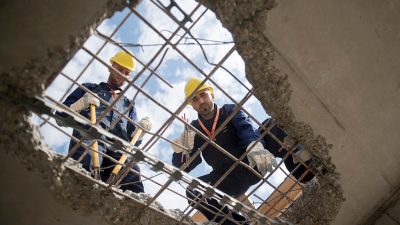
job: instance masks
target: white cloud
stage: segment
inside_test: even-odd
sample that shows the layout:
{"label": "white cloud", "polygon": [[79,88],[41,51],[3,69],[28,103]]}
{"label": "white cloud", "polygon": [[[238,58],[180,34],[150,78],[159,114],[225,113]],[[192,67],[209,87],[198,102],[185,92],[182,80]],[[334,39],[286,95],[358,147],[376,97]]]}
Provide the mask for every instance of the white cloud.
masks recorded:
{"label": "white cloud", "polygon": [[35,125],[39,126],[39,130],[42,137],[47,145],[48,145],[57,152],[59,153],[66,154],[66,152],[70,138],[64,133],[62,131],[66,132],[68,135],[68,133],[72,133],[72,129],[67,127],[60,127],[61,131],[53,127],[50,123],[55,124],[56,124],[54,119],[50,118],[49,122],[42,124],[43,123],[43,119],[42,119],[38,116],[36,114],[32,114],[31,120]]}
{"label": "white cloud", "polygon": [[[140,164],[141,172],[148,177],[153,177],[151,176],[159,175],[151,179],[156,181],[158,184],[155,183],[149,180],[145,180],[143,183],[145,188],[146,193],[151,194],[149,195],[153,196],[162,188],[159,184],[164,185],[167,181],[170,178],[164,174],[159,172],[155,172],[148,167],[148,166],[144,164]],[[180,208],[178,209],[184,210],[187,205],[188,205],[186,199],[172,192],[173,191],[166,190],[155,200],[161,203],[168,209],[175,209]],[[172,182],[168,187],[172,190],[184,196],[185,196],[185,187],[183,187],[176,182]],[[170,200],[173,199],[173,201]]]}

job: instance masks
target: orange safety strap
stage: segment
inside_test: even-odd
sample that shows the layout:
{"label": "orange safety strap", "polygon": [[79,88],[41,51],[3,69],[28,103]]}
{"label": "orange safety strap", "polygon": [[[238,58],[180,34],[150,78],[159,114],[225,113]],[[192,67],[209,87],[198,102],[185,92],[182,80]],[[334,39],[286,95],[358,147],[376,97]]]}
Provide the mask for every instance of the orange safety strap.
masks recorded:
{"label": "orange safety strap", "polygon": [[112,85],[106,84],[108,83],[105,83],[109,88],[111,91],[112,97],[114,101],[119,94],[120,92],[120,90],[116,89],[118,90],[114,90],[111,86]]}
{"label": "orange safety strap", "polygon": [[[199,118],[198,120],[201,127],[206,133],[210,138],[214,135],[215,130],[219,116],[220,110],[221,109],[217,108],[217,112],[213,123],[211,132],[209,131],[201,121]],[[216,141],[216,139],[214,136],[213,141]]]}

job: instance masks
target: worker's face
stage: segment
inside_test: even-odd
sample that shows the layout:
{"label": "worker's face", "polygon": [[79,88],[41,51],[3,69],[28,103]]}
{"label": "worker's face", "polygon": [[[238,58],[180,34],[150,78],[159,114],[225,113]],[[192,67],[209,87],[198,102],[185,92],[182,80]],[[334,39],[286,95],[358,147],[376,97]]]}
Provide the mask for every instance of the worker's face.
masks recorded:
{"label": "worker's face", "polygon": [[[110,76],[109,74],[108,83],[111,85],[115,87],[120,87],[125,83],[125,79],[119,74],[115,71],[110,68],[109,67]],[[127,78],[129,78],[132,72],[132,71],[123,67],[116,63],[114,63],[113,62],[112,67],[118,71]]]}
{"label": "worker's face", "polygon": [[191,99],[191,101],[190,102],[193,108],[201,115],[206,118],[212,116],[214,108],[214,95],[212,94],[211,93],[209,89],[205,89],[200,91]]}

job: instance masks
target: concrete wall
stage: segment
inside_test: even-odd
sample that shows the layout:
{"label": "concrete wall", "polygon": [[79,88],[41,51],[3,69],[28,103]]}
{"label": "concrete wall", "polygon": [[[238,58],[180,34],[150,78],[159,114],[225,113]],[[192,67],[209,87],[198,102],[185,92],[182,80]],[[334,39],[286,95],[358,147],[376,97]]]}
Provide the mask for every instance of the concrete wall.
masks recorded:
{"label": "concrete wall", "polygon": [[0,25],[2,29],[0,36],[0,58],[2,62],[0,66],[0,71],[3,72],[9,71],[14,68],[21,68],[30,60],[41,58],[50,51],[71,51],[74,43],[72,42],[79,42],[80,35],[89,32],[84,28],[88,28],[100,20],[107,11],[107,5],[108,1],[104,0],[98,1],[79,1],[75,0],[69,1],[60,1],[42,0],[38,1],[18,0],[20,1],[5,0],[0,3]]}
{"label": "concrete wall", "polygon": [[0,187],[0,224],[4,224],[13,225],[11,224],[26,225],[39,224],[43,225],[66,224],[70,225],[89,224],[94,224],[103,225],[108,224],[95,215],[83,215],[78,213],[68,206],[60,203],[49,190],[50,186],[47,186],[40,174],[34,173],[27,170],[25,165],[21,163],[20,159],[7,155],[4,151],[0,151],[0,170],[3,171],[0,175],[0,179],[3,183]]}
{"label": "concrete wall", "polygon": [[328,142],[334,145],[331,151],[332,160],[341,175],[341,182],[346,200],[333,224],[357,224],[374,212],[382,201],[390,195],[400,183],[400,121],[398,117],[400,113],[400,54],[400,1],[374,1],[370,0],[350,1],[321,1],[315,0],[299,1],[277,0],[278,6],[270,12],[263,33],[272,42],[278,53],[274,64],[281,70],[288,74],[293,91],[289,104],[297,120],[310,124],[314,131],[326,137]]}

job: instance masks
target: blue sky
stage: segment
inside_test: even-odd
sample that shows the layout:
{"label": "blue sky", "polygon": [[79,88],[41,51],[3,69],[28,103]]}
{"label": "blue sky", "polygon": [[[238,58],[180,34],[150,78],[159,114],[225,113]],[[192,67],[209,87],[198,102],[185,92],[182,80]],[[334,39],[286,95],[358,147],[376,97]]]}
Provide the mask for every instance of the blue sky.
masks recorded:
{"label": "blue sky", "polygon": [[[153,76],[148,83],[144,86],[144,90],[168,109],[174,112],[184,100],[183,88],[187,79],[193,76],[204,77],[197,71],[176,51],[169,45],[169,50],[165,58],[157,71],[159,75],[172,84],[173,88],[168,86]],[[131,15],[118,32],[113,36],[114,40],[120,43],[149,44],[163,44],[165,41],[134,15]],[[191,30],[194,37],[222,41],[232,41],[232,36],[220,23],[212,12],[208,11]],[[154,25],[167,39],[172,34],[165,30],[173,32],[178,26],[149,1],[143,1],[136,10]],[[156,132],[165,121],[170,117],[168,113],[143,95],[139,93],[136,103],[139,119],[148,115],[152,121],[153,125],[152,132]],[[246,94],[246,89],[222,69],[218,69],[212,79],[233,97],[236,101],[240,101]],[[69,138],[46,123],[40,130],[47,144],[58,152],[66,154]],[[80,49],[62,71],[68,76],[75,79],[92,57],[84,51]],[[107,79],[108,73],[107,68],[99,62],[94,61],[78,81],[79,83],[90,82],[98,83]],[[213,69],[206,61],[199,47],[195,45],[178,45],[179,49],[207,74]],[[223,65],[233,73],[250,89],[251,86],[245,77],[245,65],[238,53],[234,52]],[[47,90],[45,94],[59,100],[72,82],[59,75]],[[149,151],[149,153],[166,162],[171,163],[172,148],[166,141],[158,141]],[[104,21],[97,29],[108,36],[130,11],[126,9],[121,12],[116,13],[113,17]],[[218,63],[225,54],[232,48],[232,44],[213,46],[204,46],[207,56],[211,62]],[[127,47],[141,62],[148,63],[161,46],[152,47]],[[256,98],[252,97],[244,106],[257,120],[261,122],[268,117]],[[168,208],[181,208],[187,205],[185,200],[170,201],[170,193],[164,192],[158,200]],[[176,119],[163,136],[171,140],[176,138],[183,129],[183,124]],[[83,45],[94,53],[105,42],[94,34]],[[109,44],[100,52],[99,57],[107,62],[112,55],[120,49],[116,46]],[[233,103],[217,88],[215,92],[216,102],[219,106],[228,103]],[[177,1],[187,14],[198,4],[193,1]],[[204,163],[190,174],[196,176],[206,173],[211,169]],[[159,188],[150,182],[145,182],[146,192],[152,194]],[[189,106],[182,112],[189,116],[190,120],[196,119],[197,115]],[[144,164],[140,164],[144,174],[149,175],[156,174]],[[277,184],[282,181],[283,174],[278,174],[271,178],[271,182]],[[135,84],[141,85],[145,78],[149,75],[149,71],[145,71]],[[263,197],[273,191],[268,188],[264,188],[257,193]],[[155,178],[158,182],[163,183],[168,178],[161,174]],[[131,87],[126,94],[131,99],[137,91]],[[174,183],[171,187],[183,193],[184,188]],[[192,18],[194,21],[205,8],[201,7]],[[150,67],[154,68],[160,60],[161,53]],[[144,67],[138,65],[134,76]],[[68,128],[61,128],[68,132],[73,132]],[[144,143],[148,140],[150,136],[145,136]],[[179,37],[174,37],[172,41],[176,41]],[[177,34],[183,34],[182,30]],[[191,26],[190,22],[186,27]],[[38,122],[36,116],[34,120]]]}

